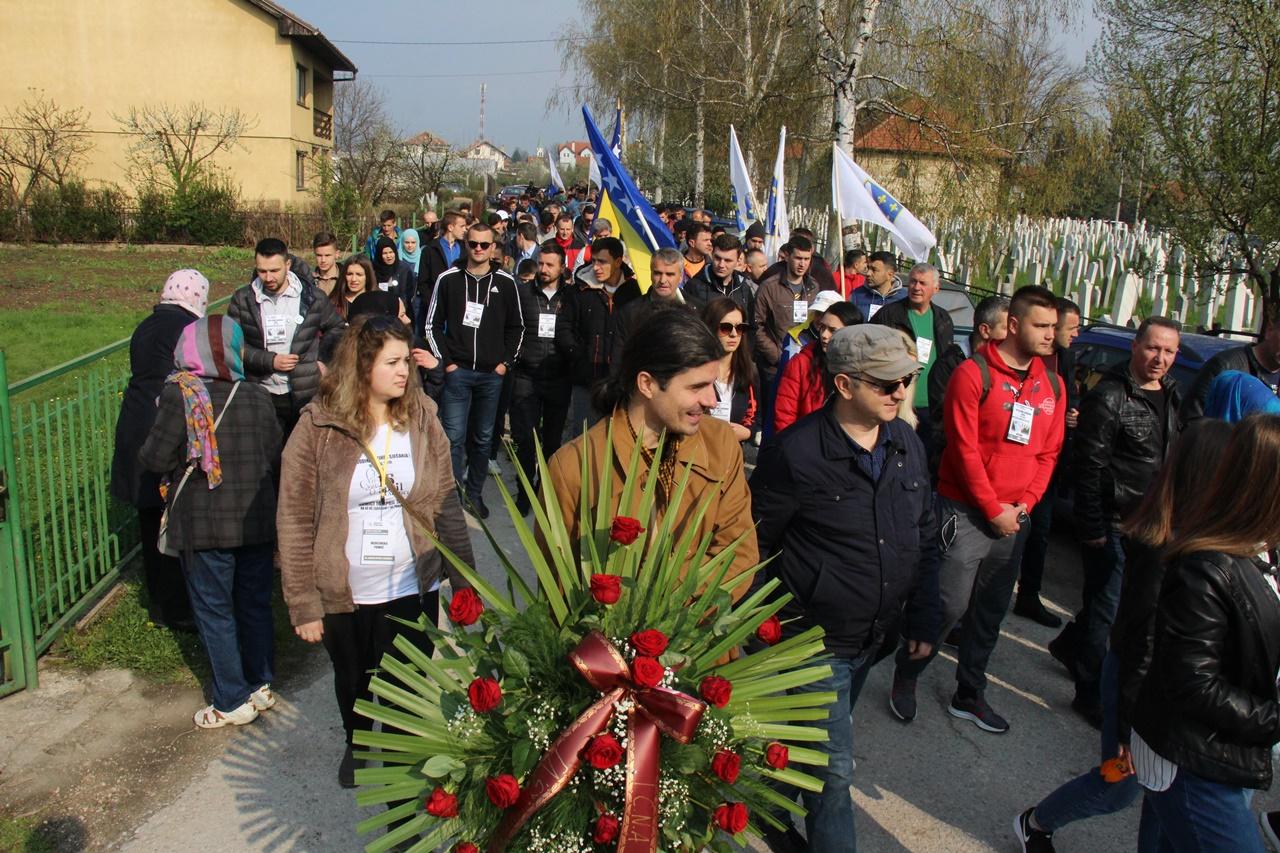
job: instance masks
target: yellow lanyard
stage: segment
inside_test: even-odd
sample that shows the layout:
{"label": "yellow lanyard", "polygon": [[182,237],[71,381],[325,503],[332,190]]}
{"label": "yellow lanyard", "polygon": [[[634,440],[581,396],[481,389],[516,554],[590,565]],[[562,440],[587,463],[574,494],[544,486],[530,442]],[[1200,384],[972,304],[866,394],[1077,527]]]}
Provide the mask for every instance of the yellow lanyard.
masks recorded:
{"label": "yellow lanyard", "polygon": [[389,459],[392,431],[391,423],[388,423],[386,444],[383,457],[381,461],[367,443],[366,447],[370,460],[378,474],[380,485],[380,494],[379,503],[385,504],[387,489]]}

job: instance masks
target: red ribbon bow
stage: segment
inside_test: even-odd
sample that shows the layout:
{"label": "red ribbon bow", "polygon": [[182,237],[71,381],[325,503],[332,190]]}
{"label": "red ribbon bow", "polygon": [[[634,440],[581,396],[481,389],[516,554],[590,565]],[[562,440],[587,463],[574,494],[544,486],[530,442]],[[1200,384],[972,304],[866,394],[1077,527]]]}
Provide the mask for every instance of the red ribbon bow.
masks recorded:
{"label": "red ribbon bow", "polygon": [[685,744],[691,742],[707,706],[703,701],[674,690],[642,687],[633,681],[630,667],[617,649],[598,630],[588,633],[568,657],[590,685],[605,695],[581,714],[555,741],[525,781],[518,801],[507,811],[486,848],[491,853],[500,852],[524,824],[572,780],[581,763],[581,754],[593,737],[606,729],[614,713],[614,703],[630,698],[636,704],[628,719],[625,809],[617,846],[618,853],[654,853],[658,843],[658,783],[660,764],[660,734],[665,734]]}

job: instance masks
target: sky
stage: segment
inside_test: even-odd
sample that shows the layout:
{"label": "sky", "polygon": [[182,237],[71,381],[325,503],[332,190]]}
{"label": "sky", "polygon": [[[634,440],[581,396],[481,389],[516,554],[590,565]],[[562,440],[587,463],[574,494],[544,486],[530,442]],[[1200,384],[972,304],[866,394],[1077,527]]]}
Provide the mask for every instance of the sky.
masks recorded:
{"label": "sky", "polygon": [[[288,10],[318,27],[357,65],[359,78],[383,88],[392,120],[407,137],[427,129],[459,147],[478,138],[481,82],[487,83],[485,136],[510,154],[516,146],[532,153],[538,147],[585,137],[579,107],[569,104],[549,110],[548,99],[574,80],[561,72],[560,45],[541,41],[558,37],[581,12],[578,0],[491,0],[487,3],[428,0],[379,0],[353,11],[351,0],[279,0]],[[1098,25],[1086,10],[1076,25],[1058,35],[1058,41],[1068,59],[1080,64],[1098,34]],[[426,45],[388,44],[384,42],[432,42]],[[603,125],[612,123],[608,117],[596,117]],[[1091,0],[1082,0],[1087,11]]]}

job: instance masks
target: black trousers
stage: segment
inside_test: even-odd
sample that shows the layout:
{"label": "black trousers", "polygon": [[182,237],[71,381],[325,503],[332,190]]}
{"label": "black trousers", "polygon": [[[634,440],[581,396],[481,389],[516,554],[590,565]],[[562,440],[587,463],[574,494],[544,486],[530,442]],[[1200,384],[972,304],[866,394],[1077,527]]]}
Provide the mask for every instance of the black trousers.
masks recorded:
{"label": "black trousers", "polygon": [[571,386],[567,379],[537,379],[517,371],[512,375],[510,411],[512,438],[516,446],[517,461],[532,485],[537,487],[538,481],[534,436],[536,432],[545,458],[549,459],[561,445],[570,403]]}
{"label": "black trousers", "polygon": [[144,576],[149,602],[148,611],[149,619],[156,624],[170,625],[176,622],[192,620],[192,610],[179,558],[167,556],[158,550],[157,543],[163,511],[163,507],[137,508]]}
{"label": "black trousers", "polygon": [[294,405],[291,393],[271,395],[277,419],[282,430],[282,448],[288,439],[299,418],[300,410]]}
{"label": "black trousers", "polygon": [[386,617],[393,616],[412,621],[424,613],[433,625],[438,618],[439,594],[436,590],[421,596],[413,595],[374,605],[358,605],[352,613],[326,614],[323,618],[323,644],[333,664],[335,693],[343,721],[348,746],[353,745],[353,733],[357,730],[371,731],[374,721],[355,712],[356,699],[373,700],[368,687],[374,671],[379,667],[383,655],[389,652],[403,659],[392,644],[397,634],[403,634],[428,656],[432,654],[434,646],[426,634],[402,626]]}

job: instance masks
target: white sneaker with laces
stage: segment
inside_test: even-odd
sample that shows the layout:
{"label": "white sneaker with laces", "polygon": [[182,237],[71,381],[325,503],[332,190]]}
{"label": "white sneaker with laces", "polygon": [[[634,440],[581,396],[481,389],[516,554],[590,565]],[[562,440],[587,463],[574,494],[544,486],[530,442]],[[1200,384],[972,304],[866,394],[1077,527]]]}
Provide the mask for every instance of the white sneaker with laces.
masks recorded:
{"label": "white sneaker with laces", "polygon": [[253,722],[258,716],[258,711],[252,701],[247,701],[239,707],[229,712],[220,712],[211,704],[203,708],[194,715],[193,720],[196,726],[203,729],[212,729],[219,728],[229,725],[243,725]]}
{"label": "white sneaker with laces", "polygon": [[276,698],[271,688],[270,684],[265,684],[250,694],[249,701],[257,711],[261,712],[272,708],[276,703]]}

